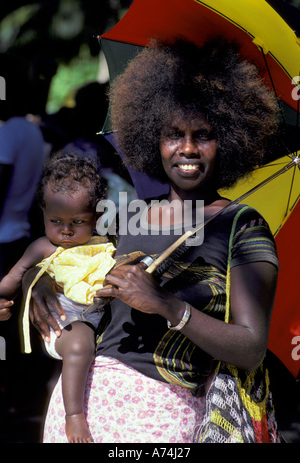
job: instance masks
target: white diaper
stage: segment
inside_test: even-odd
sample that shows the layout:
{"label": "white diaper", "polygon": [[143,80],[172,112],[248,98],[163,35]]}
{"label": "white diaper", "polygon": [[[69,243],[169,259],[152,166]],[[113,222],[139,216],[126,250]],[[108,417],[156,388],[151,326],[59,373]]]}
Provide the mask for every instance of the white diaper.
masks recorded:
{"label": "white diaper", "polygon": [[[102,317],[104,312],[103,308],[96,309],[92,312],[84,313],[84,311],[89,306],[75,302],[68,298],[62,293],[57,293],[57,297],[61,305],[64,310],[66,316],[66,320],[62,321],[53,310],[51,312],[57,321],[60,328],[62,329],[66,326],[75,321],[79,321],[86,322],[92,324],[96,328],[97,328]],[[45,342],[45,346],[46,350],[51,357],[61,360],[61,357],[56,351],[55,345],[57,337],[54,331],[51,328],[50,333],[50,342]]]}

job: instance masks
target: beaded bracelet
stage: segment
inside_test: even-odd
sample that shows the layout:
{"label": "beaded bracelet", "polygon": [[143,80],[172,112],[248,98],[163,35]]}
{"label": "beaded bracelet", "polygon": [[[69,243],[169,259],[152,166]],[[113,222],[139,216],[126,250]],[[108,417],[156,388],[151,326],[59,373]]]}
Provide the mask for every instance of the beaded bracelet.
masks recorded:
{"label": "beaded bracelet", "polygon": [[191,315],[191,308],[190,304],[186,303],[185,304],[185,311],[181,320],[178,324],[174,326],[167,320],[167,325],[169,329],[176,330],[180,330],[189,322]]}

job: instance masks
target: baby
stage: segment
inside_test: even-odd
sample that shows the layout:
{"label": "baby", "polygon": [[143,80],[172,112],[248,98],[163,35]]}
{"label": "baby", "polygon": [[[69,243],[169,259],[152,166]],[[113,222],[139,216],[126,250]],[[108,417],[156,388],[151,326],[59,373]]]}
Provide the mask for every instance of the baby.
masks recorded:
{"label": "baby", "polygon": [[[28,269],[37,264],[41,268],[31,286],[32,287],[40,276],[46,271],[55,280],[62,292],[58,292],[58,298],[66,316],[64,321],[53,312],[63,332],[59,338],[51,331],[50,342],[45,342],[46,349],[51,356],[63,360],[62,373],[62,385],[66,416],[66,434],[70,443],[93,442],[84,414],[84,393],[88,372],[95,355],[95,332],[102,315],[102,311],[93,305],[93,293],[101,288],[106,274],[114,265],[113,255],[116,248],[105,237],[93,236],[97,221],[96,205],[104,196],[104,187],[94,162],[87,158],[81,158],[72,154],[58,154],[51,158],[46,166],[37,193],[38,201],[43,211],[46,236],[38,239],[29,246],[22,257],[0,283],[0,321],[9,318],[9,309],[20,288],[23,276]],[[30,352],[28,308],[31,291],[30,287],[24,313],[25,352]]]}

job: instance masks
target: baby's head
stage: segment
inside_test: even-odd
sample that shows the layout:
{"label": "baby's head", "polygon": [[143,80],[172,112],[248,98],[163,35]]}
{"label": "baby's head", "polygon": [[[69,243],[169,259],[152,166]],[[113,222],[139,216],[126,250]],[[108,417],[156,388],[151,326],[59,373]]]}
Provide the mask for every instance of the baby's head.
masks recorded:
{"label": "baby's head", "polygon": [[96,212],[96,205],[105,195],[105,185],[99,174],[96,164],[88,157],[82,158],[72,153],[66,154],[58,153],[50,158],[44,169],[42,177],[37,190],[37,200],[43,211],[46,234],[53,244],[67,248],[87,243],[93,234],[96,224],[97,217]]}

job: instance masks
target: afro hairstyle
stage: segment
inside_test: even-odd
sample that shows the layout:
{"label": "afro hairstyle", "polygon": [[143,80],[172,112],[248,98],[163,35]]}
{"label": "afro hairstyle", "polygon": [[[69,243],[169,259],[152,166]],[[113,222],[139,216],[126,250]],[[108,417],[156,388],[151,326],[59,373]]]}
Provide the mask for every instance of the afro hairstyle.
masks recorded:
{"label": "afro hairstyle", "polygon": [[112,127],[115,134],[117,147],[124,157],[125,164],[135,170],[144,172],[160,181],[168,181],[162,165],[159,146],[162,135],[177,114],[188,118],[196,118],[203,115],[211,126],[217,141],[218,151],[214,179],[216,188],[229,188],[263,162],[271,140],[275,137],[279,124],[279,111],[275,95],[262,80],[255,65],[241,58],[237,45],[216,38],[200,48],[193,44],[180,39],[172,44],[153,41],[132,60],[123,73],[112,84],[110,92]]}

